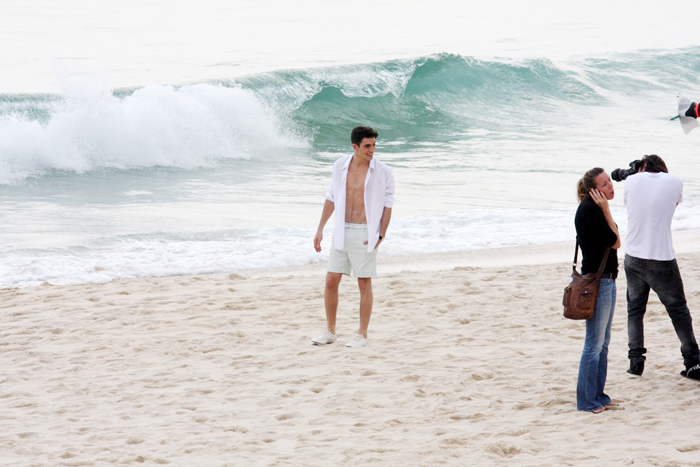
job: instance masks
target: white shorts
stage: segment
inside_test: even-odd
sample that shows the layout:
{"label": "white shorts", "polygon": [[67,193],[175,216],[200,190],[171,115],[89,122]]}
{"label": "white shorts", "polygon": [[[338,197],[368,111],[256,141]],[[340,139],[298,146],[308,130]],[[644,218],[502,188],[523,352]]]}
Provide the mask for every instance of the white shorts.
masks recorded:
{"label": "white shorts", "polygon": [[367,278],[376,277],[376,259],[377,251],[376,249],[371,252],[367,251],[367,244],[363,243],[368,240],[367,228],[366,224],[357,224],[345,223],[345,240],[344,249],[338,250],[334,248],[334,239],[330,251],[328,267],[328,272],[339,273],[347,275],[353,275],[359,278]]}

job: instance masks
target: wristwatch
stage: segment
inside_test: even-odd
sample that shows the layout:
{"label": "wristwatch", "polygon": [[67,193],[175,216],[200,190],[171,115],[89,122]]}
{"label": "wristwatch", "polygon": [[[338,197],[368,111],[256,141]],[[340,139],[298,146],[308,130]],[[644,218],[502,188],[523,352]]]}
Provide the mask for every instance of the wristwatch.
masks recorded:
{"label": "wristwatch", "polygon": [[383,240],[384,237],[381,235],[379,235],[379,240]]}

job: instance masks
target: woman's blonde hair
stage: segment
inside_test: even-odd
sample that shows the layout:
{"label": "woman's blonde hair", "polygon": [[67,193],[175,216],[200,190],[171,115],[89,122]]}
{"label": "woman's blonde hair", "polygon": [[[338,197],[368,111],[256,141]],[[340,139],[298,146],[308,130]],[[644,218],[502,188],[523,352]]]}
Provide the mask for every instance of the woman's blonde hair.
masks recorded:
{"label": "woman's blonde hair", "polygon": [[604,169],[597,167],[587,171],[584,175],[578,182],[577,187],[578,201],[580,202],[584,200],[588,196],[591,189],[596,188],[595,179],[598,175],[604,172]]}

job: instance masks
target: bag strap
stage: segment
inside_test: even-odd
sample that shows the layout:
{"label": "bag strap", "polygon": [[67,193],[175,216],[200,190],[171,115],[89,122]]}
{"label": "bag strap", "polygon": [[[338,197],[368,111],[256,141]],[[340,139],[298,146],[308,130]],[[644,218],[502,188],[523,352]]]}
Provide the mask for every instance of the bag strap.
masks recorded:
{"label": "bag strap", "polygon": [[[607,259],[611,248],[607,247],[602,261],[599,267],[597,274],[600,275],[602,274],[606,264],[607,264]],[[576,237],[576,242],[574,258],[573,264],[572,268],[575,273],[576,270],[577,260],[579,248],[579,244],[578,237]]]}
{"label": "bag strap", "polygon": [[600,275],[602,274],[604,269],[607,262],[607,259],[610,251],[610,247],[607,247],[602,261],[598,271],[597,274]]}

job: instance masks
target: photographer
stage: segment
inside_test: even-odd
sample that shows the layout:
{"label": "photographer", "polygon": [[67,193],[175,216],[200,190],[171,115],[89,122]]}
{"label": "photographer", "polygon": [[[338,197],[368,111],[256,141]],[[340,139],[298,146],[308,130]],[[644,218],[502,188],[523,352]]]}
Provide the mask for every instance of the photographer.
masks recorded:
{"label": "photographer", "polygon": [[[700,381],[699,349],[693,331],[692,320],[686,301],[683,286],[672,243],[671,224],[677,204],[681,202],[683,182],[679,177],[669,174],[665,163],[658,155],[647,155],[641,160],[629,164],[632,168],[627,175],[624,189],[624,200],[628,214],[628,229],[624,267],[627,279],[628,331],[630,368],[626,371],[632,376],[641,376],[644,370],[645,355],[643,321],[650,289],[654,290],[668,313],[681,344],[681,351],[686,369],[680,375]],[[636,168],[638,173],[631,172]]]}

